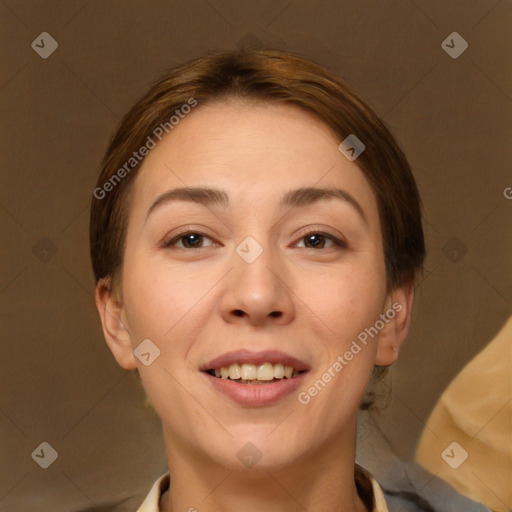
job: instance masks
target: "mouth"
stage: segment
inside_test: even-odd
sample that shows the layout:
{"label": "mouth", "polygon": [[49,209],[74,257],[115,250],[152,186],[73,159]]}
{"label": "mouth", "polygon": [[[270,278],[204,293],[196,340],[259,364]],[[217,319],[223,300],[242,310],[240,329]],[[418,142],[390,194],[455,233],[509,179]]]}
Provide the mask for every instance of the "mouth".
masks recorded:
{"label": "mouth", "polygon": [[310,369],[308,365],[302,361],[287,354],[277,351],[267,351],[256,353],[245,350],[240,350],[222,355],[209,362],[200,369],[215,390],[228,397],[241,405],[250,406],[263,406],[275,403],[291,393],[304,383],[304,378]]}
{"label": "mouth", "polygon": [[228,379],[239,384],[254,385],[262,385],[267,384],[285,379],[292,379],[297,377],[307,370],[298,370],[291,366],[278,363],[265,362],[259,365],[243,363],[234,363],[228,366],[223,366],[219,368],[214,368],[206,370],[209,375],[221,379]]}

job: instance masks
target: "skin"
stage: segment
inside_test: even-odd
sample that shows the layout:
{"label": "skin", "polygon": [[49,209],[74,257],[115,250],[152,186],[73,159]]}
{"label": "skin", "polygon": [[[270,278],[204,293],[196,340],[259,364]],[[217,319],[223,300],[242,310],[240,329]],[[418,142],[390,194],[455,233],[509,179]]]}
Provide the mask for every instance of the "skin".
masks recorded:
{"label": "skin", "polygon": [[[388,292],[377,200],[361,170],[338,150],[339,141],[321,121],[296,107],[232,100],[196,107],[146,158],[134,184],[129,214],[121,290],[111,290],[107,280],[97,283],[96,298],[106,340],[117,362],[128,371],[138,368],[147,394],[161,419],[172,486],[161,499],[161,511],[185,511],[194,507],[201,511],[365,511],[354,484],[356,414],[374,365],[393,365],[409,326],[413,295],[411,283]],[[218,392],[199,371],[201,365],[226,352],[243,348],[254,351],[273,349],[284,351],[308,363],[311,369],[300,391],[306,390],[346,351],[360,332],[371,326],[397,300],[403,308],[306,406],[298,402],[296,391],[269,407],[240,406]],[[164,204],[145,217],[154,200],[168,190],[187,185],[223,188],[232,198],[229,207],[180,201]],[[288,190],[308,186],[343,188],[360,204],[366,221],[349,202],[330,198],[304,207],[279,209],[278,202]],[[143,339],[150,339],[162,352],[152,364],[145,367],[132,353]],[[263,253],[249,265],[234,250],[249,235],[261,245]],[[251,469],[242,465],[236,454],[249,441],[261,451],[261,459]],[[161,247],[186,228],[201,234],[199,248],[186,246],[190,238],[177,238],[172,247]],[[347,242],[343,248],[320,236],[314,248],[305,234],[326,232]]]}

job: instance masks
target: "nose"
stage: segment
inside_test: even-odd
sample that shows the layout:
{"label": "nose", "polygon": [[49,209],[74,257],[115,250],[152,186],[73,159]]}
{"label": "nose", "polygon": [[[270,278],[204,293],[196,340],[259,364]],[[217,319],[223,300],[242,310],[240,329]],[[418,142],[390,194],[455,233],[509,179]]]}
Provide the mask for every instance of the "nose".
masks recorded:
{"label": "nose", "polygon": [[254,261],[235,251],[233,255],[233,269],[228,275],[224,283],[225,289],[222,299],[221,308],[222,316],[226,322],[259,326],[264,326],[265,324],[282,325],[289,323],[295,315],[295,303],[293,299],[294,295],[292,291],[293,284],[290,275],[285,271],[283,262],[278,261],[277,255],[273,255],[271,249],[264,249]]}

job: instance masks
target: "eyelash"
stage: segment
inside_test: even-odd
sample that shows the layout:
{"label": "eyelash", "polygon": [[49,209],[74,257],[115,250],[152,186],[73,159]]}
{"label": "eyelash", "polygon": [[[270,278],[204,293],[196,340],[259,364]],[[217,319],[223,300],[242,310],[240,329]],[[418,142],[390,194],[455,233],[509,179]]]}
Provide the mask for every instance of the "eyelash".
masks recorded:
{"label": "eyelash", "polygon": [[[320,231],[313,230],[303,234],[299,239],[299,242],[310,236],[315,235],[319,235],[327,239],[332,241],[335,245],[342,249],[347,249],[347,244],[345,241],[341,240],[333,235],[332,234]],[[188,230],[178,234],[170,240],[162,242],[161,248],[168,249],[172,248],[172,246],[182,238],[188,235],[193,234],[203,237],[211,239],[211,238],[201,232],[192,230]],[[178,248],[185,250],[193,250],[193,248]],[[308,249],[318,250],[313,247],[304,247]],[[205,247],[199,247],[196,249],[202,249]]]}

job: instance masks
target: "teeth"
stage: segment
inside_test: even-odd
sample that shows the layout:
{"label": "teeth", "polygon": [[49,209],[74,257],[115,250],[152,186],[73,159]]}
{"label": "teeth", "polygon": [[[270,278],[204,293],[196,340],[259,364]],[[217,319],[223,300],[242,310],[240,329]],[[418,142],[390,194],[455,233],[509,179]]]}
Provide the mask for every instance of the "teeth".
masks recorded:
{"label": "teeth", "polygon": [[260,364],[257,370],[257,380],[265,381],[269,381],[274,379],[274,369],[272,364],[268,363]]}
{"label": "teeth", "polygon": [[[241,367],[241,379],[244,380],[253,380],[257,379],[257,369],[255,365],[251,364],[242,364]],[[230,368],[233,366],[231,364]]]}
{"label": "teeth", "polygon": [[236,379],[240,379],[241,377],[241,369],[240,365],[236,364],[232,364],[229,368],[229,378],[233,380]]}
{"label": "teeth", "polygon": [[266,362],[260,365],[248,364],[233,364],[228,367],[223,367],[215,369],[214,372],[215,376],[225,379],[251,381],[271,381],[274,379],[291,378],[300,374],[301,373],[290,366],[285,366],[280,363],[274,365],[268,362]]}
{"label": "teeth", "polygon": [[274,365],[274,377],[278,379],[282,379],[284,376],[284,367],[281,363],[277,363],[279,364]]}

